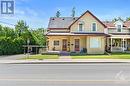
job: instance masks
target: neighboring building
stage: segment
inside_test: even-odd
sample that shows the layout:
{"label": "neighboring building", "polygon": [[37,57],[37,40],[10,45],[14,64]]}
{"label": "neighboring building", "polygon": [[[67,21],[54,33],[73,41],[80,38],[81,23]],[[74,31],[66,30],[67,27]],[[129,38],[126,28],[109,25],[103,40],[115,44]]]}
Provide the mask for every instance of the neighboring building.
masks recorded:
{"label": "neighboring building", "polygon": [[[76,52],[80,52],[84,50],[84,49],[88,51],[86,52],[89,54],[104,54],[106,50],[107,49],[113,51],[119,51],[118,47],[121,48],[120,51],[125,51],[125,42],[126,38],[125,37],[124,39],[124,35],[128,37],[129,39],[130,35],[130,30],[128,26],[130,22],[125,22],[125,24],[124,23],[120,21],[114,22],[116,23],[108,22],[102,22],[95,16],[89,11],[87,11],[79,17],[51,17],[49,22],[47,36],[47,43],[48,51],[61,51]],[[122,44],[120,45],[119,43],[119,45],[115,47],[115,42],[114,40],[118,39],[119,38],[124,41],[120,43]],[[121,32],[116,32],[119,31],[121,27]],[[120,36],[119,33],[123,35],[123,36]],[[117,34],[119,37],[117,39]],[[121,24],[121,26],[117,25],[120,24]],[[122,47],[123,45],[124,47],[124,48]],[[126,24],[125,28],[124,27]],[[128,44],[128,41],[127,42]]]}
{"label": "neighboring building", "polygon": [[107,27],[109,35],[111,36],[107,38],[107,46],[111,52],[125,52],[130,51],[130,21],[124,21],[124,22],[121,20],[119,20],[115,22],[103,22]]}

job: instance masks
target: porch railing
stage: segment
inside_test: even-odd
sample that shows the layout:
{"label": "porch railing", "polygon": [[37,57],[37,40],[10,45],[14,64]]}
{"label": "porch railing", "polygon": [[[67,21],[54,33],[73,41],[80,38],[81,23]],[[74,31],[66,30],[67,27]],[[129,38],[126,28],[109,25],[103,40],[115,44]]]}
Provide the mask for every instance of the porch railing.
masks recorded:
{"label": "porch railing", "polygon": [[121,47],[112,47],[112,51],[116,52],[123,51],[123,48]]}

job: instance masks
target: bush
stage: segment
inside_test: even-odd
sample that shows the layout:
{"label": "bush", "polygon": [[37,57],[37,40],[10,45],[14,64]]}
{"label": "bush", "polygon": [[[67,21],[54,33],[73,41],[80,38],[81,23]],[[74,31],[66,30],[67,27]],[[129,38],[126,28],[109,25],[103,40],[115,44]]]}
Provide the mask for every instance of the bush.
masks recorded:
{"label": "bush", "polygon": [[18,54],[23,53],[23,49],[22,44],[23,46],[23,42],[22,38],[15,38],[14,40],[9,37],[0,37],[0,55],[7,55]]}

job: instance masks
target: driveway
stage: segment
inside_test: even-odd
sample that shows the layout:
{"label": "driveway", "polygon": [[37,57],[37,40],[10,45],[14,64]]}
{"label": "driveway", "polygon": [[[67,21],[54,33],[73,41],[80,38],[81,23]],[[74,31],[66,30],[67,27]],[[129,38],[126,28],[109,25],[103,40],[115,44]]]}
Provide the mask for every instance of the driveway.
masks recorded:
{"label": "driveway", "polygon": [[20,54],[18,55],[12,55],[4,56],[0,56],[0,60],[16,60],[22,58],[26,56],[25,54]]}

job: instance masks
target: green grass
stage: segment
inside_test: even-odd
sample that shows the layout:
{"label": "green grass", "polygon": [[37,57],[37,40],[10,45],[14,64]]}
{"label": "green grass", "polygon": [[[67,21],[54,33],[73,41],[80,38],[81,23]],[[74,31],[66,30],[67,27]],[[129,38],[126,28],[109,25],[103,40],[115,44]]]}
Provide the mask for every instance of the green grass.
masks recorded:
{"label": "green grass", "polygon": [[26,59],[28,60],[31,59],[29,60],[34,59],[42,60],[45,59],[58,59],[60,57],[57,55],[30,55],[29,57],[25,57],[21,59],[23,60],[27,60]]}
{"label": "green grass", "polygon": [[81,55],[75,56],[71,56],[73,60],[74,59],[130,59],[130,53],[111,53],[111,55]]}

